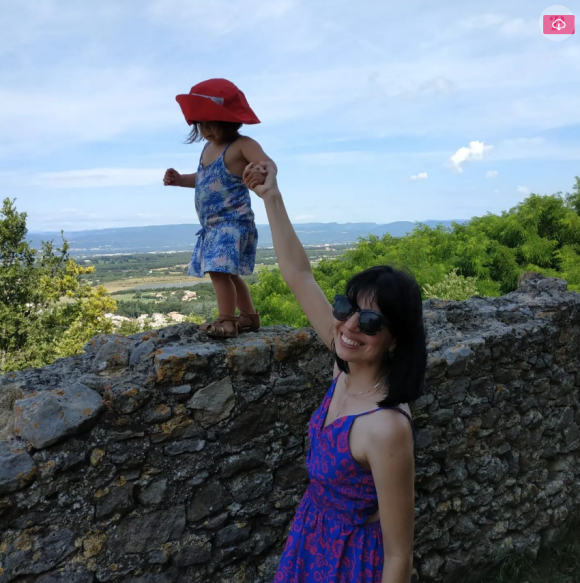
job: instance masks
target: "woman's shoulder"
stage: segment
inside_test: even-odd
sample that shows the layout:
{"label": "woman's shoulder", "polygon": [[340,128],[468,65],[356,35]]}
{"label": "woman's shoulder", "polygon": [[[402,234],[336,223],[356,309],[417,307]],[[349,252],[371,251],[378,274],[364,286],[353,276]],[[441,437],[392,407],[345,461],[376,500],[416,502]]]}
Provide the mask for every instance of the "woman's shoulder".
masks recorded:
{"label": "woman's shoulder", "polygon": [[369,416],[368,430],[373,441],[377,441],[385,445],[399,442],[402,440],[407,440],[409,436],[413,436],[414,429],[410,411],[408,405],[400,405],[396,407],[378,409],[374,414]]}

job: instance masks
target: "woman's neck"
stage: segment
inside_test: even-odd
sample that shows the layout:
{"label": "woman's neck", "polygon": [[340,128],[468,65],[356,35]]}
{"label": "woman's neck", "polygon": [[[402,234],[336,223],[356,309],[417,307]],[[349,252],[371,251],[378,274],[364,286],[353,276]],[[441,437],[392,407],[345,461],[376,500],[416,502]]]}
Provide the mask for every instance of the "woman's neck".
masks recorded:
{"label": "woman's neck", "polygon": [[371,388],[380,380],[378,367],[375,365],[366,365],[358,363],[349,363],[348,384],[350,386],[355,386],[361,390],[367,388]]}

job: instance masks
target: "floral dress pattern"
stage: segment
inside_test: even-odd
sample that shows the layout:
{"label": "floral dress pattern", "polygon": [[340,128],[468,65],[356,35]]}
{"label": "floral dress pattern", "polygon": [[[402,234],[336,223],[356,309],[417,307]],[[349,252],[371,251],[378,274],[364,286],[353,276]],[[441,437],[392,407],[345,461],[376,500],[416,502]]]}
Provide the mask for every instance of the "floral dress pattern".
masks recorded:
{"label": "floral dress pattern", "polygon": [[[308,431],[310,444],[306,460],[310,483],[296,512],[274,581],[276,583],[381,583],[384,554],[381,528],[379,520],[367,522],[378,511],[378,499],[371,471],[360,466],[352,456],[349,445],[349,432],[356,418],[380,410],[376,409],[361,414],[342,417],[324,427],[329,406],[339,377],[337,376],[310,421]],[[403,409],[392,407],[407,417],[413,426],[411,419]]]}
{"label": "floral dress pattern", "polygon": [[220,156],[210,164],[203,166],[201,156],[196,176],[195,197],[195,205],[199,220],[202,228],[196,233],[197,239],[187,274],[197,277],[203,277],[206,272],[221,272],[239,275],[250,275],[254,269],[258,235],[251,206],[250,194],[241,177],[233,174],[225,167],[224,156],[230,144],[228,144]]}

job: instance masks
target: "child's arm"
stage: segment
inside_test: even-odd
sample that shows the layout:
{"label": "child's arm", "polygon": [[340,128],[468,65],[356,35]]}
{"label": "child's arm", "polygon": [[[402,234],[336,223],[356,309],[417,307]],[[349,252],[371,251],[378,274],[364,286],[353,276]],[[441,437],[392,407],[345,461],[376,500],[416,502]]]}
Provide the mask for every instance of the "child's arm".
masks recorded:
{"label": "child's arm", "polygon": [[241,152],[247,163],[253,163],[257,165],[261,162],[270,162],[273,166],[273,168],[277,174],[277,167],[275,163],[263,150],[259,143],[251,138],[245,136],[240,140]]}
{"label": "child's arm", "polygon": [[196,180],[196,173],[190,174],[181,174],[172,168],[171,168],[166,171],[163,181],[164,185],[179,186],[186,187],[195,188]]}

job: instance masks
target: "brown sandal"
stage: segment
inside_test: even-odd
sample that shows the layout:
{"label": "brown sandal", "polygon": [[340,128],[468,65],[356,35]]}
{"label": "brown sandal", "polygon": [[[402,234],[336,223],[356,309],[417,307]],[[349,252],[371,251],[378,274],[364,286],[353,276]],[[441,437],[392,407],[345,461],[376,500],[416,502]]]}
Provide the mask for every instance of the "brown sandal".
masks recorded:
{"label": "brown sandal", "polygon": [[241,310],[238,319],[238,326],[240,332],[257,332],[260,328],[260,317],[259,312],[251,313],[245,312]]}
{"label": "brown sandal", "polygon": [[[212,322],[206,322],[200,326],[200,330],[204,332],[209,336],[219,338],[234,338],[238,336],[239,330],[238,317],[234,316],[220,315]],[[234,322],[234,331],[229,333],[223,325],[223,322]]]}

